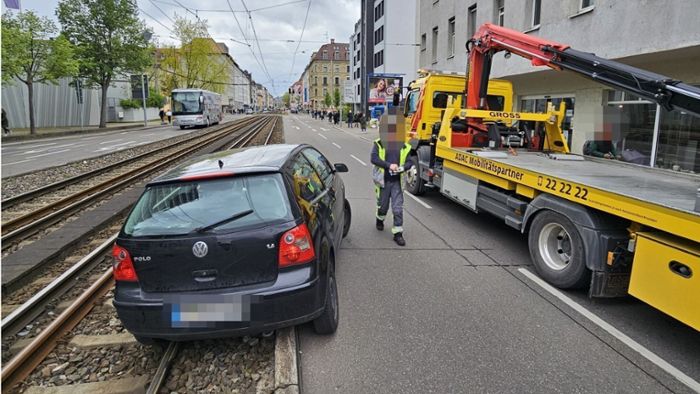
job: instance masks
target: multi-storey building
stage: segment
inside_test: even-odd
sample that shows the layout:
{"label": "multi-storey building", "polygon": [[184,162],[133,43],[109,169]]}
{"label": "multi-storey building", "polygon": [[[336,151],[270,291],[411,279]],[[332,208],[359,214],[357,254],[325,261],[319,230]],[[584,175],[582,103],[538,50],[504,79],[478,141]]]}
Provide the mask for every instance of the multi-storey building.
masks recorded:
{"label": "multi-storey building", "polygon": [[361,17],[355,25],[354,33],[351,37],[353,84],[355,91],[356,101],[360,108],[367,110],[369,106],[368,99],[371,88],[369,76],[376,74],[392,75],[402,78],[405,84],[415,79],[417,68],[415,53],[418,45],[415,41],[416,29],[417,0],[363,0],[361,7]]}
{"label": "multi-storey building", "polygon": [[[650,2],[595,0],[420,0],[417,39],[420,44],[418,64],[422,67],[464,72],[467,58],[464,45],[482,23],[489,22],[569,45],[573,48],[675,78],[691,84],[700,84],[700,26],[697,22],[697,2],[690,0],[661,0]],[[586,141],[610,141],[621,158],[640,164],[696,172],[700,172],[700,121],[682,112],[672,112],[634,96],[596,83],[569,72],[560,72],[540,67],[532,67],[529,62],[514,56],[508,59],[501,55],[495,57],[491,77],[510,80],[514,84],[516,109],[525,111],[544,110],[548,102],[558,105],[562,100],[569,108],[565,125],[572,151],[580,154]]]}
{"label": "multi-storey building", "polygon": [[330,39],[330,43],[322,45],[319,50],[313,53],[304,73],[308,73],[309,85],[309,108],[316,109],[320,109],[327,108],[324,99],[328,93],[332,98],[336,89],[342,96],[342,91],[345,81],[349,79],[349,43],[336,43],[334,39]]}

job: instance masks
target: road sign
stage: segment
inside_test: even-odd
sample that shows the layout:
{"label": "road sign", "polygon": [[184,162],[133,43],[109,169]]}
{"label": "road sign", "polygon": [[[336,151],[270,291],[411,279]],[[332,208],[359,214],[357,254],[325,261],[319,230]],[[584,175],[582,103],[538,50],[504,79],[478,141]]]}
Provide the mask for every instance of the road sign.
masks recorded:
{"label": "road sign", "polygon": [[[140,100],[144,98],[148,98],[149,96],[148,81],[148,77],[145,75],[131,75],[130,80],[132,91],[132,99],[138,99]],[[145,92],[142,92],[142,83],[145,79]]]}

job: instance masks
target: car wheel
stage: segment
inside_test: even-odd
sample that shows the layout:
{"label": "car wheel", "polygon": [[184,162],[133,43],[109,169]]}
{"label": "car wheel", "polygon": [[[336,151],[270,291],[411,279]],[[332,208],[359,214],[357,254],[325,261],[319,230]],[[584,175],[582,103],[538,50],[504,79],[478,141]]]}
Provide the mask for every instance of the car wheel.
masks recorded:
{"label": "car wheel", "polygon": [[211,119],[207,118],[206,126],[207,128],[210,127],[210,120]]}
{"label": "car wheel", "polygon": [[135,336],[136,341],[143,345],[148,346],[162,347],[167,343],[164,340],[155,338],[140,336],[136,336],[135,334],[134,338]]}
{"label": "car wheel", "polygon": [[181,131],[182,130],[185,129],[185,126],[180,126]]}
{"label": "car wheel", "polygon": [[412,167],[405,175],[406,190],[415,195],[421,195],[425,193],[425,188],[423,180],[420,177],[420,170],[419,163],[418,159],[416,155],[412,155],[406,160],[414,165]]}
{"label": "car wheel", "polygon": [[536,270],[541,277],[554,286],[564,289],[585,287],[590,281],[590,271],[585,264],[585,252],[581,236],[575,225],[567,217],[552,211],[545,211],[540,213],[534,218],[529,232],[528,241],[530,253]]}
{"label": "car wheel", "polygon": [[329,268],[325,307],[323,313],[313,321],[314,330],[317,334],[324,335],[333,334],[336,330],[338,325],[339,317],[338,299],[336,281],[334,270],[334,261],[329,261]]}
{"label": "car wheel", "polygon": [[348,200],[346,198],[344,201],[344,217],[343,230],[342,237],[345,238],[349,232],[351,224],[351,220],[352,214],[350,205]]}

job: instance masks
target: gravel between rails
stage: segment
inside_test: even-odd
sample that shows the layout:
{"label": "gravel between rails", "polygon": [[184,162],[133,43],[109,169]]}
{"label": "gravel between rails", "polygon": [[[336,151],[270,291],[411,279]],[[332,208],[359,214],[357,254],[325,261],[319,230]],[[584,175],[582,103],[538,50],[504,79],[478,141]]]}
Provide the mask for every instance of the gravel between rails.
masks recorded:
{"label": "gravel between rails", "polygon": [[212,129],[196,129],[191,132],[175,137],[139,146],[92,158],[77,161],[24,174],[2,179],[2,190],[1,192],[3,200],[25,192],[31,190],[65,179],[104,167],[111,164],[142,154],[167,145],[209,132]]}
{"label": "gravel between rails", "polygon": [[[274,389],[274,337],[250,337],[184,342],[160,393],[186,393],[195,392],[218,393],[272,393]],[[114,309],[105,303],[110,301],[114,294],[110,290],[89,314],[85,317],[28,378],[12,390],[21,393],[31,386],[56,386],[109,380],[127,376],[154,375],[164,348],[138,344],[109,346],[86,349],[74,348],[69,342],[72,337],[79,334],[100,335],[123,333],[124,329]],[[284,143],[283,126],[280,120],[269,143]],[[262,144],[267,135],[262,132],[250,145]],[[78,292],[77,285],[65,297],[76,297]],[[30,335],[35,336],[39,326]]]}

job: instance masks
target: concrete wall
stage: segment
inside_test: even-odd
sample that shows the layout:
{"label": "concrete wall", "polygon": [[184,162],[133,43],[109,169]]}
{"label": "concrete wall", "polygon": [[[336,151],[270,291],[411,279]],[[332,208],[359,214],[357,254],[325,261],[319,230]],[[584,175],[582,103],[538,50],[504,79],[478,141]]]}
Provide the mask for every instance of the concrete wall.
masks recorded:
{"label": "concrete wall", "polygon": [[374,69],[374,73],[389,73],[404,74],[404,79],[406,83],[415,79],[417,67],[415,61],[416,41],[414,41],[416,27],[415,23],[417,7],[417,0],[375,0],[375,6],[384,1],[384,16],[375,22],[374,30],[376,31],[380,26],[384,26],[384,40],[374,47],[374,54],[384,49],[384,64]]}

